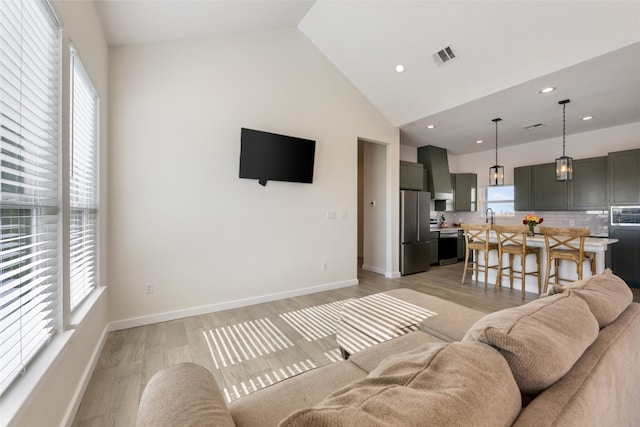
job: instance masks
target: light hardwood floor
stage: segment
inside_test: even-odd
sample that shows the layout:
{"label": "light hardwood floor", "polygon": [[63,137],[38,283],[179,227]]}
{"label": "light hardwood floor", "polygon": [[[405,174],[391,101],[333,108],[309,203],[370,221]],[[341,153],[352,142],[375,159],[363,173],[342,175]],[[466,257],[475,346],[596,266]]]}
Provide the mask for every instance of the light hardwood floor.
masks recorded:
{"label": "light hardwood floor", "polygon": [[[468,275],[464,286],[460,284],[463,263],[433,268],[427,272],[391,279],[363,270],[359,271],[359,285],[335,290],[166,322],[109,333],[73,425],[78,426],[134,426],[140,396],[145,385],[154,373],[172,364],[188,361],[198,363],[211,371],[229,401],[274,382],[307,370],[339,360],[335,335],[322,330],[339,311],[340,305],[346,300],[401,287],[413,289],[486,312],[490,312],[522,304],[520,291],[503,288],[494,293],[491,284],[485,293],[484,284],[471,281]],[[525,302],[536,299],[537,295],[527,293]],[[314,336],[304,336],[305,330],[313,330]],[[296,327],[296,318],[299,324],[304,323],[306,328]],[[635,298],[640,300],[640,293],[634,293]]]}

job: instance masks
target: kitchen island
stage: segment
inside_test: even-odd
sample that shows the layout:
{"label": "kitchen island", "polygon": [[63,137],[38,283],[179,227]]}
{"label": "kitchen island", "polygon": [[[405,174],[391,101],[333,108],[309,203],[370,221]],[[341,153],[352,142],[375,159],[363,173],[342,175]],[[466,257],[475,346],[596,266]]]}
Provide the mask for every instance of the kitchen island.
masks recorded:
{"label": "kitchen island", "polygon": [[[605,268],[605,257],[608,246],[617,242],[618,240],[605,237],[589,237],[585,239],[584,251],[596,253],[595,268],[595,272],[591,271],[590,263],[586,260],[583,269],[583,279],[589,277],[593,274],[600,274],[604,272]],[[537,247],[541,248],[540,273],[542,291],[544,288],[546,273],[546,261],[547,257],[545,240],[543,234],[535,234],[535,236],[528,236],[526,240],[527,246]],[[560,261],[560,277],[572,280],[577,280],[576,263],[565,261]],[[537,280],[536,276],[526,276],[525,283],[525,292],[538,293]],[[526,262],[526,267],[527,271],[535,271],[536,267],[535,255],[528,255]],[[489,269],[488,276],[488,284],[495,285],[497,277],[497,269]],[[497,251],[490,251],[489,258],[489,265],[493,265],[497,264]],[[513,285],[514,289],[521,290],[521,281],[517,279],[513,279]],[[484,281],[484,272],[479,272],[477,279],[474,272],[473,280]],[[503,277],[501,286],[509,287],[509,277]],[[514,268],[519,270],[520,262],[517,256],[514,260]],[[505,254],[502,265],[507,267],[509,262],[507,253]],[[497,238],[494,232],[490,232],[490,241],[497,242]],[[485,257],[480,257],[481,262]]]}

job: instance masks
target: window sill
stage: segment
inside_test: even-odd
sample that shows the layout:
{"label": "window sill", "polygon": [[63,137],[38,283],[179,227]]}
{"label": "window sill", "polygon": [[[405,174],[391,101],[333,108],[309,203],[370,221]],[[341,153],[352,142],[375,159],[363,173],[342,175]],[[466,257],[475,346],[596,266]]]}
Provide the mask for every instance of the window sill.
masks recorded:
{"label": "window sill", "polygon": [[32,402],[31,401],[37,393],[42,385],[46,381],[70,342],[86,317],[91,311],[106,290],[106,286],[101,286],[95,289],[80,306],[72,314],[69,327],[53,336],[50,343],[36,356],[22,377],[17,379],[5,392],[0,398],[0,426],[11,425],[22,412],[28,410]]}
{"label": "window sill", "polygon": [[80,326],[82,322],[95,306],[97,302],[106,290],[106,286],[99,286],[91,292],[86,298],[71,314],[68,329],[75,329]]}

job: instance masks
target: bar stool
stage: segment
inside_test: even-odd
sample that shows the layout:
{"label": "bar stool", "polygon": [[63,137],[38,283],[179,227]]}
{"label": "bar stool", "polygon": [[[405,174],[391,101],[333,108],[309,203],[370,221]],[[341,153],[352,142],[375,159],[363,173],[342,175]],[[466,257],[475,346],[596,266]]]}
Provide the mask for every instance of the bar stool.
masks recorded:
{"label": "bar stool", "polygon": [[[485,291],[487,288],[488,270],[492,268],[498,270],[499,264],[493,265],[489,265],[489,252],[493,250],[498,251],[498,243],[489,242],[489,233],[491,229],[491,225],[487,224],[462,224],[463,233],[465,238],[465,264],[461,283],[464,284],[467,271],[469,269],[475,270],[476,281],[480,270],[484,273],[484,279]],[[479,264],[479,252],[484,252],[484,265]],[[471,262],[471,266],[469,266],[470,255],[473,250],[473,256]]]}
{"label": "bar stool", "polygon": [[[494,290],[498,289],[502,282],[502,277],[506,276],[510,278],[510,288],[513,289],[513,278],[521,280],[522,294],[522,300],[525,300],[525,283],[527,275],[536,276],[538,283],[538,295],[541,291],[540,256],[540,247],[527,246],[526,241],[527,237],[528,227],[524,225],[518,226],[502,226],[494,225],[493,229],[496,233],[498,241],[499,265],[498,276]],[[526,271],[526,259],[528,255],[534,255],[536,260],[536,271]],[[514,269],[513,263],[515,255],[520,257],[520,271]],[[509,255],[509,265],[505,267],[502,266],[503,258],[504,253]],[[508,269],[507,273],[502,272]]]}
{"label": "bar stool", "polygon": [[[544,227],[540,226],[540,232],[544,235],[547,255],[546,276],[544,291],[546,294],[551,277],[555,277],[553,284],[560,284],[560,281],[571,282],[572,280],[559,277],[559,264],[561,260],[575,262],[577,266],[577,272],[578,280],[583,279],[583,264],[586,260],[590,262],[591,273],[595,274],[595,266],[596,256],[595,252],[584,251],[584,243],[586,238],[590,233],[589,228],[564,228]],[[553,261],[555,274],[551,275],[551,265]]]}

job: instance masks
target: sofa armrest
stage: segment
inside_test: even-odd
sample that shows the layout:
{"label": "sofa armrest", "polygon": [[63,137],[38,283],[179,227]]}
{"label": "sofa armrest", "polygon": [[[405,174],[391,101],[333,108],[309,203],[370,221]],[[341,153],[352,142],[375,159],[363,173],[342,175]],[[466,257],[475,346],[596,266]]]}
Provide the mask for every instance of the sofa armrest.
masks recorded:
{"label": "sofa armrest", "polygon": [[136,427],[203,426],[235,426],[221,392],[212,374],[204,367],[191,363],[183,363],[168,367],[156,373],[146,385],[139,405],[136,423]]}
{"label": "sofa armrest", "polygon": [[458,304],[451,303],[448,310],[442,312],[438,315],[424,319],[419,326],[420,330],[444,341],[450,342],[462,340],[468,329],[472,326],[479,320],[487,314]]}

